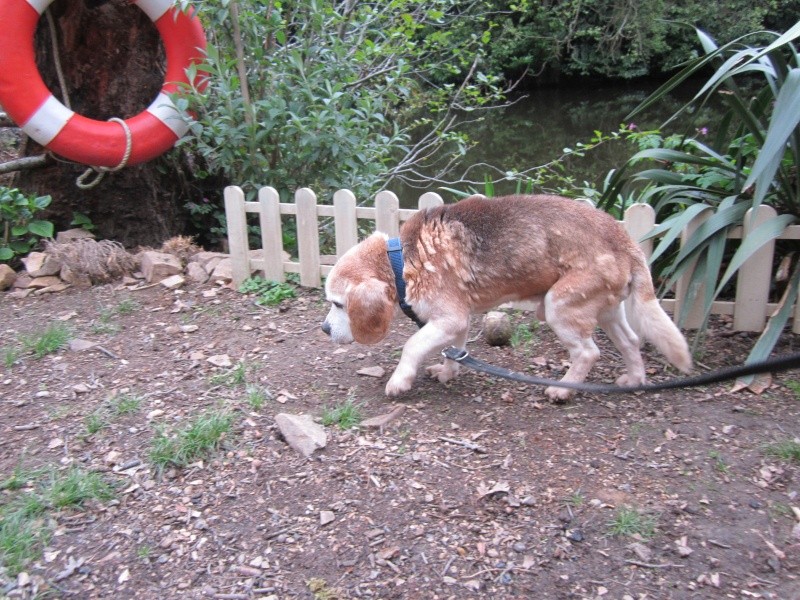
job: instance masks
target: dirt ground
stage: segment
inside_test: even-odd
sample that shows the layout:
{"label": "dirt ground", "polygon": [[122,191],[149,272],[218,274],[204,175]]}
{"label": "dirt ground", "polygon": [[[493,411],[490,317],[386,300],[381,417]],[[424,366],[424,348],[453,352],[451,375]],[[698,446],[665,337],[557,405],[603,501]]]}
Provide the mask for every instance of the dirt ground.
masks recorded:
{"label": "dirt ground", "polygon": [[[730,384],[644,395],[583,395],[564,405],[549,404],[540,390],[467,371],[447,386],[420,377],[414,390],[397,402],[386,400],[382,389],[414,324],[398,317],[391,338],[376,346],[334,347],[318,328],[327,309],[318,290],[301,290],[298,298],[272,308],[257,306],[251,297],[206,285],[171,292],[159,286],[133,291],[117,284],[22,299],[0,295],[1,348],[56,321],[69,326],[72,337],[100,344],[86,351],[63,349],[40,359],[24,354],[11,367],[0,367],[0,482],[20,468],[81,466],[116,484],[116,498],[48,514],[52,536],[40,556],[16,579],[0,573],[0,597],[92,598],[515,599],[577,599],[800,598],[800,473],[798,465],[770,454],[768,445],[800,438],[800,401],[793,390],[798,372],[779,374],[765,393],[730,392]],[[158,429],[177,430],[207,409],[232,410],[234,426],[218,451],[185,467],[158,471],[151,462],[152,441]],[[278,436],[274,416],[281,412],[319,416],[349,399],[359,405],[365,418],[386,414],[402,405],[404,412],[384,429],[326,427],[328,445],[305,460]],[[476,320],[470,350],[485,361],[541,376],[562,374],[566,354],[544,325],[517,347],[490,348],[479,338]],[[733,334],[724,320],[715,321],[698,362],[700,371],[742,362],[754,340],[751,334]],[[620,360],[601,338],[603,355],[590,380],[612,382]],[[622,508],[652,524],[652,532],[618,534]],[[140,399],[137,407],[120,415],[102,411],[123,393]],[[659,357],[647,352],[651,380],[674,376]],[[253,385],[270,392],[262,407],[247,400]],[[243,362],[248,386],[224,376]],[[90,435],[86,419],[105,413],[105,425]],[[800,340],[787,332],[778,351],[797,350]],[[233,366],[215,367],[207,358],[227,354]],[[357,373],[366,367],[382,367],[386,373],[376,377]],[[24,490],[0,491],[0,505]],[[514,323],[531,322],[531,314],[513,313]]]}

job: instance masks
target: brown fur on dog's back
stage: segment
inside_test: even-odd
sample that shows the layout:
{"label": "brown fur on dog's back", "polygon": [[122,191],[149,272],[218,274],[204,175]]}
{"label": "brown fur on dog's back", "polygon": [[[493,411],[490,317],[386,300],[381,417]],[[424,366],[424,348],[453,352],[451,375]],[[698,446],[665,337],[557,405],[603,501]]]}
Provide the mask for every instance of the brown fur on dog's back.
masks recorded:
{"label": "brown fur on dog's back", "polygon": [[[404,225],[401,233],[406,263],[407,294],[410,301],[452,290],[466,294],[473,311],[484,310],[501,302],[542,296],[566,273],[572,270],[600,270],[608,293],[619,295],[627,284],[632,267],[631,254],[633,243],[620,224],[608,215],[582,202],[551,196],[511,196],[494,199],[472,197],[455,204],[418,212]],[[586,247],[587,240],[591,240],[591,248]]]}

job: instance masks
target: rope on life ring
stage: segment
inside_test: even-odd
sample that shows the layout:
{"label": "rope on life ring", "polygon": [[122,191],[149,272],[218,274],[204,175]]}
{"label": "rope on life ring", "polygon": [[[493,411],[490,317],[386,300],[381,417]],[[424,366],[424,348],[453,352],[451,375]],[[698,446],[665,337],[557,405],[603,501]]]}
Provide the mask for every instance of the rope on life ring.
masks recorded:
{"label": "rope on life ring", "polygon": [[34,35],[38,20],[53,0],[3,0],[0,4],[0,22],[15,24],[0,31],[0,101],[10,118],[19,125],[28,136],[54,153],[76,162],[94,166],[100,177],[86,186],[96,185],[105,173],[150,160],[169,150],[188,130],[189,124],[169,97],[187,84],[203,90],[205,73],[194,71],[191,81],[186,70],[203,60],[206,42],[202,26],[193,9],[183,11],[173,6],[171,0],[133,0],[135,4],[146,13],[158,30],[165,47],[167,67],[163,85],[156,99],[142,112],[126,120],[115,117],[106,121],[93,120],[76,113],[57,100],[43,82],[35,62]]}
{"label": "rope on life ring", "polygon": [[[126,149],[122,159],[118,165],[112,168],[100,166],[101,167],[90,167],[83,172],[76,180],[76,186],[82,190],[90,189],[98,185],[102,180],[106,173],[118,171],[125,167],[129,159],[132,148],[132,137],[130,129],[125,121],[117,117],[109,118],[109,121],[120,123],[125,133],[126,139]],[[89,182],[85,182],[86,178],[92,173],[96,173],[95,178]]]}

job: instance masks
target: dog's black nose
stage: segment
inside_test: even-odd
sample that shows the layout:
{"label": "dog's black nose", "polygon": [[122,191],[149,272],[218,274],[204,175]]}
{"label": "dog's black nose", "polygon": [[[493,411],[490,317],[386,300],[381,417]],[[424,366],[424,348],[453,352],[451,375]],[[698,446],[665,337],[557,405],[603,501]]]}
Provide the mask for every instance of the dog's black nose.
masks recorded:
{"label": "dog's black nose", "polygon": [[325,334],[330,335],[331,333],[331,329],[329,323],[326,321],[324,321],[321,326],[321,328]]}

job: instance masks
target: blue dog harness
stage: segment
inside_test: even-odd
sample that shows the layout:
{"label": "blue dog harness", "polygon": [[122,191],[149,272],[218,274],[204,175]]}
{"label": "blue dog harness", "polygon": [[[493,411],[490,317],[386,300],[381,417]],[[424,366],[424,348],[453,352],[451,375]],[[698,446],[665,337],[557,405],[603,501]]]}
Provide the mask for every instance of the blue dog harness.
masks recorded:
{"label": "blue dog harness", "polygon": [[413,309],[405,300],[405,290],[406,286],[403,277],[403,258],[401,242],[399,238],[391,238],[387,240],[387,254],[394,273],[399,305],[402,311],[421,328],[426,324],[416,315]]}

